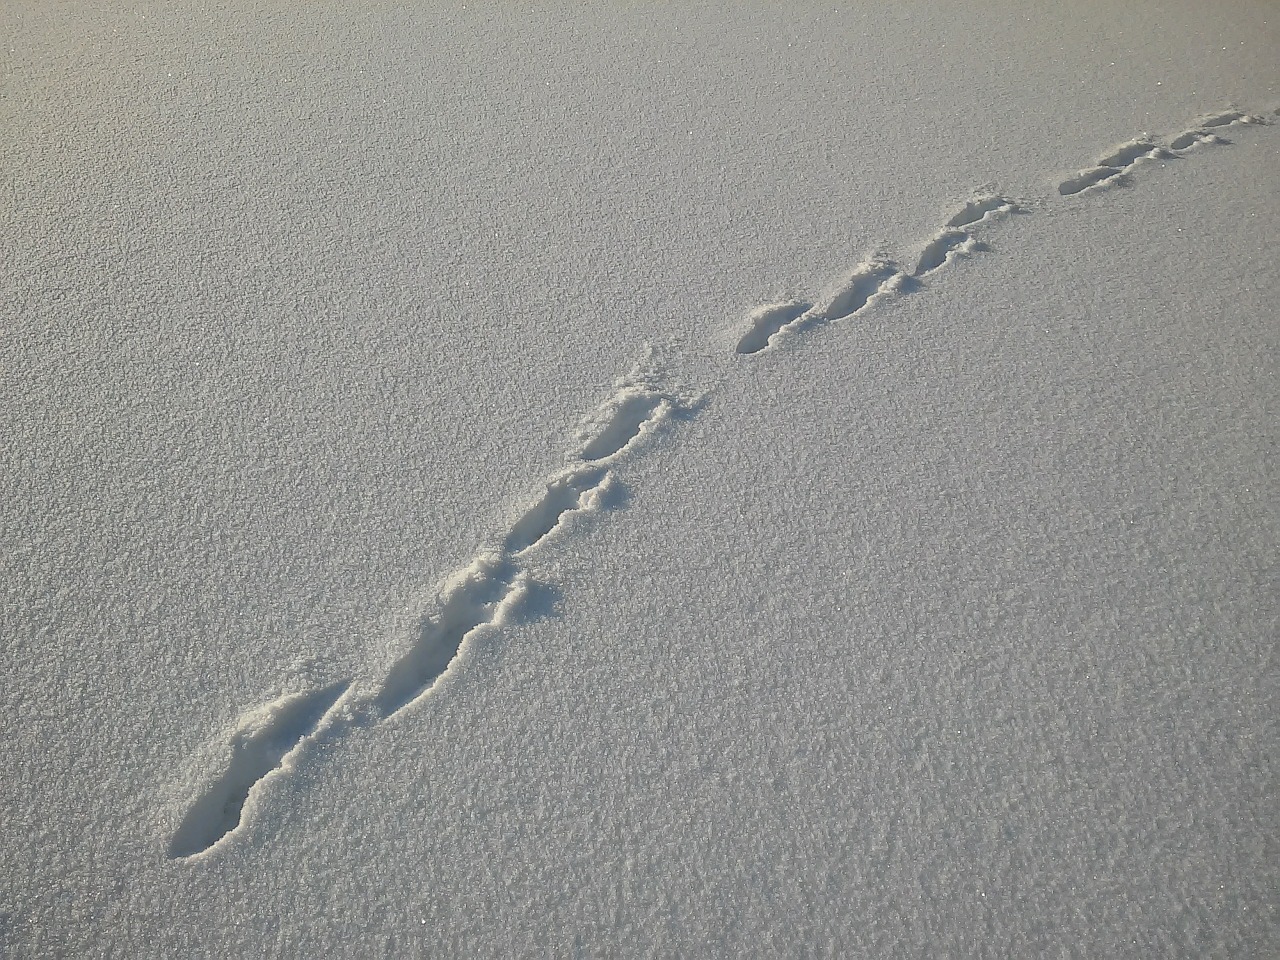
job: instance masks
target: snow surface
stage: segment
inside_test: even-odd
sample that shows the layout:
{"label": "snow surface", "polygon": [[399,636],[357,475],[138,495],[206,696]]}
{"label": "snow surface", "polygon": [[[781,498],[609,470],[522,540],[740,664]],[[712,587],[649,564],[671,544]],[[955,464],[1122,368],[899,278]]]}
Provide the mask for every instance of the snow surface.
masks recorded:
{"label": "snow surface", "polygon": [[504,4],[58,3],[8,0],[2,23],[0,433],[8,495],[0,499],[0,623],[8,693],[0,708],[0,954],[16,956],[1263,956],[1278,953],[1275,782],[1278,494],[1274,476],[1280,163],[1280,18],[1270,2],[770,4]]}

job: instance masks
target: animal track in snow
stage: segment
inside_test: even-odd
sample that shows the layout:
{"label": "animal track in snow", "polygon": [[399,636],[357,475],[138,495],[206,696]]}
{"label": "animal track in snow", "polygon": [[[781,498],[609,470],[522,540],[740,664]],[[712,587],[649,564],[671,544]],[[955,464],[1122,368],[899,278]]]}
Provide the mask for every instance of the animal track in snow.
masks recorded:
{"label": "animal track in snow", "polygon": [[1231,110],[1206,116],[1197,122],[1197,126],[1205,128],[1212,128],[1228,126],[1236,124],[1254,124],[1263,122],[1261,118],[1236,110]]}
{"label": "animal track in snow", "polygon": [[876,295],[893,289],[901,278],[901,272],[891,261],[876,259],[860,265],[828,294],[818,307],[796,301],[759,308],[748,317],[751,326],[739,342],[735,352],[741,354],[753,354],[765,349],[781,334],[847,318],[858,312]]}
{"label": "animal track in snow", "polygon": [[805,314],[812,307],[810,303],[797,300],[790,300],[783,302],[763,305],[752,312],[747,319],[749,327],[737,345],[736,352],[740,354],[750,354],[758,352],[766,347],[773,336]]}
{"label": "animal track in snow", "polygon": [[816,305],[802,300],[790,300],[758,307],[747,318],[748,328],[734,350],[741,355],[757,354],[774,344],[780,337],[826,323],[837,322],[858,314],[878,296],[915,288],[921,278],[936,271],[957,257],[987,249],[970,231],[978,225],[1001,218],[1020,209],[1012,200],[997,196],[984,196],[971,201],[949,219],[944,230],[924,247],[915,269],[908,275],[892,261],[884,258],[873,258],[857,266]]}
{"label": "animal track in snow", "polygon": [[241,720],[230,740],[230,756],[224,773],[192,804],[173,837],[170,848],[171,858],[187,858],[206,851],[234,832],[242,822],[243,811],[248,798],[267,775],[280,768],[312,733],[349,686],[345,681],[313,692],[287,696],[252,712]]}
{"label": "animal track in snow", "polygon": [[548,483],[545,494],[514,524],[504,543],[504,550],[515,557],[536,546],[559,527],[561,520],[566,514],[595,508],[599,498],[612,482],[612,474],[600,468],[573,468]]}
{"label": "animal track in snow", "polygon": [[[698,407],[688,395],[658,388],[654,373],[636,371],[616,384],[614,393],[589,419],[568,466],[551,476],[500,539],[498,548],[480,551],[472,561],[442,582],[434,600],[433,612],[419,620],[410,646],[397,657],[370,693],[344,681],[312,692],[284,697],[246,715],[231,734],[225,772],[194,800],[169,842],[171,858],[190,858],[211,850],[242,827],[248,801],[267,777],[290,770],[304,745],[319,736],[338,737],[356,726],[373,727],[428,697],[475,632],[507,623],[534,584],[526,564],[573,516],[605,510],[617,481],[613,469],[640,449],[644,438],[674,416],[690,413]],[[885,258],[873,258],[854,268],[822,298],[789,300],[764,305],[747,316],[748,328],[735,346],[737,355],[753,355],[774,346],[780,338],[818,325],[845,320],[869,308],[878,297],[913,290],[957,258],[987,249],[972,229],[1024,209],[1004,196],[984,196],[968,201],[922,249],[910,274]],[[1164,146],[1145,136],[1116,147],[1091,168],[1059,184],[1058,193],[1067,197],[1116,180],[1144,160],[1175,157],[1203,144],[1229,143],[1215,132],[1241,124],[1268,124],[1272,121],[1233,110],[1206,116]]]}
{"label": "animal track in snow", "polygon": [[[771,348],[784,337],[827,322],[845,319],[861,312],[880,294],[915,291],[923,280],[956,259],[991,249],[972,233],[973,227],[1025,210],[1007,197],[991,195],[970,200],[948,220],[942,230],[922,247],[915,268],[906,273],[889,260],[878,259],[862,264],[818,307],[803,299],[791,299],[758,307],[746,317],[747,328],[734,348],[738,355],[753,355]],[[1230,143],[1215,132],[1236,125],[1266,125],[1272,121],[1234,109],[1206,115],[1187,130],[1173,138],[1167,146],[1145,134],[1108,150],[1094,165],[1063,180],[1056,189],[1060,196],[1072,196],[1123,180],[1132,169],[1148,161],[1177,159],[1194,147]]]}
{"label": "animal track in snow", "polygon": [[1081,172],[1062,182],[1059,186],[1059,193],[1064,196],[1074,195],[1090,188],[1122,176],[1123,170],[1107,166],[1099,166]]}
{"label": "animal track in snow", "polygon": [[1006,198],[998,196],[987,196],[970,201],[956,214],[947,221],[946,228],[962,228],[992,219],[996,219],[1016,210],[1016,205]]}
{"label": "animal track in snow", "polygon": [[820,322],[833,322],[851,317],[867,305],[874,296],[893,289],[902,273],[890,260],[873,259],[860,265],[827,297],[823,306],[814,308],[808,316],[808,325]]}
{"label": "animal track in snow", "polygon": [[478,628],[502,624],[529,587],[529,578],[520,565],[528,553],[545,542],[569,515],[596,511],[602,508],[605,495],[614,483],[614,475],[603,463],[612,463],[675,411],[678,400],[633,375],[620,383],[612,397],[590,418],[592,427],[575,464],[548,481],[541,496],[510,526],[499,553],[483,553],[446,582],[438,598],[438,612],[420,624],[418,640],[394,663],[373,702],[376,717],[390,717],[428,693],[453,662],[467,638]]}
{"label": "animal track in snow", "polygon": [[1162,152],[1161,148],[1145,136],[1115,148],[1113,152],[1099,161],[1100,166],[1122,169],[1135,163],[1139,160],[1159,157]]}
{"label": "animal track in snow", "polygon": [[1238,125],[1267,125],[1268,121],[1264,117],[1243,113],[1237,109],[1203,116],[1192,127],[1175,137],[1170,144],[1172,150],[1181,151],[1200,144],[1226,145],[1231,142],[1211,131]]}
{"label": "animal track in snow", "polygon": [[590,462],[598,462],[607,460],[624,449],[639,436],[649,421],[665,415],[664,407],[670,407],[670,399],[647,387],[639,385],[631,385],[623,387],[595,418],[599,432],[586,443],[581,452],[581,459]]}
{"label": "animal track in snow", "polygon": [[1149,138],[1144,136],[1117,147],[1112,152],[1100,159],[1094,167],[1084,170],[1062,182],[1058,189],[1061,196],[1074,195],[1095,186],[1115,180],[1120,177],[1130,168],[1141,161],[1168,157],[1170,153]]}
{"label": "animal track in snow", "polygon": [[952,258],[965,255],[983,248],[980,241],[965,231],[953,229],[946,229],[927,245],[921,255],[911,277],[920,278],[942,267]]}
{"label": "animal track in snow", "polygon": [[1099,160],[1095,166],[1081,171],[1063,181],[1058,189],[1060,195],[1071,196],[1098,186],[1119,182],[1129,170],[1144,161],[1174,159],[1182,152],[1201,144],[1224,145],[1230,142],[1212,131],[1238,125],[1264,125],[1269,121],[1234,109],[1204,116],[1190,128],[1172,138],[1167,147],[1146,135],[1115,148],[1111,153]]}
{"label": "animal track in snow", "polygon": [[1217,135],[1200,130],[1191,130],[1177,136],[1171,141],[1170,146],[1173,151],[1184,151],[1194,146],[1203,144],[1218,145],[1225,145],[1230,142]]}
{"label": "animal track in snow", "polygon": [[447,581],[439,596],[439,609],[435,616],[422,622],[419,627],[419,636],[410,649],[394,662],[372,703],[379,718],[390,717],[428,692],[453,661],[467,636],[480,626],[501,624],[525,589],[527,578],[505,557],[483,555]]}
{"label": "animal track in snow", "polygon": [[[433,612],[419,620],[412,644],[393,662],[372,693],[355,691],[343,698],[350,685],[345,682],[310,693],[285,697],[246,716],[231,737],[231,756],[224,774],[191,805],[170,842],[169,855],[177,860],[203,853],[234,833],[241,822],[246,801],[265,776],[287,764],[303,742],[314,736],[323,719],[329,738],[340,736],[354,726],[373,726],[425,698],[454,663],[465,643],[479,630],[507,623],[532,584],[523,562],[561,527],[568,516],[604,510],[607,495],[616,483],[612,467],[638,448],[644,437],[686,406],[688,398],[658,389],[651,375],[637,370],[617,384],[613,395],[590,417],[573,463],[546,482],[542,493],[509,528],[499,550],[481,551],[469,564],[446,579],[436,595]],[[333,711],[340,698],[345,702],[342,714]]]}

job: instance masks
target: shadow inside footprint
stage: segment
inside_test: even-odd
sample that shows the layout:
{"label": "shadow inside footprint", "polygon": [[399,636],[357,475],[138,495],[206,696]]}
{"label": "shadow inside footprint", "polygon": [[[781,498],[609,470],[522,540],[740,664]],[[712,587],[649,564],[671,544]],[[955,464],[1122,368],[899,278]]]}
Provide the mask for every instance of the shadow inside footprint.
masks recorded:
{"label": "shadow inside footprint", "polygon": [[283,763],[344,693],[350,683],[344,681],[316,691],[286,697],[252,713],[231,738],[231,753],[226,771],[192,804],[170,843],[169,856],[175,859],[190,857],[210,849],[240,825],[245,802],[260,781]]}

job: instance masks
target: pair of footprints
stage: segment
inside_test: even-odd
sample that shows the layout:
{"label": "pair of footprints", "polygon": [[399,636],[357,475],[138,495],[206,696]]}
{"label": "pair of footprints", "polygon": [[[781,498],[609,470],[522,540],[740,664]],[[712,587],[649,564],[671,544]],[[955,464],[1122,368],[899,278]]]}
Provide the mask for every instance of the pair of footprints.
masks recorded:
{"label": "pair of footprints", "polygon": [[[255,789],[273,773],[287,769],[306,744],[324,733],[337,736],[346,728],[371,725],[389,719],[428,694],[470,635],[485,627],[502,625],[530,586],[523,560],[555,534],[569,516],[607,507],[615,481],[612,467],[636,448],[641,438],[674,416],[693,412],[688,400],[656,387],[653,376],[631,375],[593,417],[594,431],[567,468],[549,480],[539,498],[510,526],[498,550],[481,554],[442,585],[435,614],[423,620],[416,642],[390,667],[377,690],[366,695],[347,680],[309,692],[283,697],[243,717],[232,734],[224,772],[189,807],[170,843],[170,857],[187,858],[205,853],[234,833],[243,823],[245,806]],[[756,354],[773,345],[782,335],[845,319],[864,310],[880,294],[910,289],[954,259],[985,248],[973,232],[976,227],[1024,209],[1008,198],[986,195],[966,204],[925,247],[909,273],[884,258],[863,263],[819,303],[794,300],[764,305],[747,316],[747,329],[736,345],[737,355]],[[1200,145],[1227,143],[1216,131],[1239,124],[1262,124],[1268,121],[1237,111],[1227,111],[1204,118],[1164,146],[1146,136],[1117,147],[1091,167],[1061,182],[1057,193],[1067,197],[1120,180],[1130,169],[1146,160],[1171,158]]]}

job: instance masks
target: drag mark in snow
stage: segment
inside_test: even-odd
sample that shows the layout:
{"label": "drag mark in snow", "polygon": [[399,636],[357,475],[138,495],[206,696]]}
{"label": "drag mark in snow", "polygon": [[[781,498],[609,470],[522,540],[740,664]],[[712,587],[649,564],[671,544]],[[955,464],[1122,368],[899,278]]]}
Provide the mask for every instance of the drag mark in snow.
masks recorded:
{"label": "drag mark in snow", "polygon": [[246,801],[266,776],[285,766],[347,689],[348,683],[342,682],[313,692],[287,696],[251,712],[240,721],[230,740],[230,754],[225,771],[191,806],[172,839],[169,852],[171,858],[187,858],[206,852],[240,827]]}

